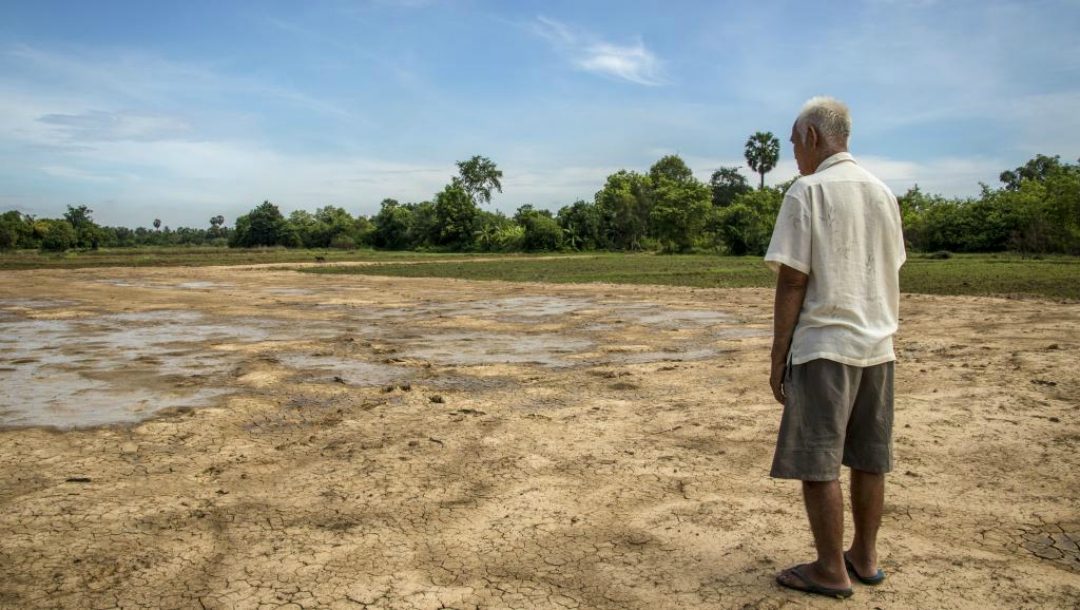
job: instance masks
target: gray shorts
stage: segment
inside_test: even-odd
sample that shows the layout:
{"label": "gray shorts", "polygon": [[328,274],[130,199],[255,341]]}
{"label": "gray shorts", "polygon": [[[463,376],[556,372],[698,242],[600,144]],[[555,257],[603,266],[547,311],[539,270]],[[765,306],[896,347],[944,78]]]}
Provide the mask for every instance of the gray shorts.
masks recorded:
{"label": "gray shorts", "polygon": [[771,473],[771,477],[809,481],[829,481],[838,479],[841,464],[854,469],[875,473],[886,473],[892,469],[892,447],[894,362],[868,367],[857,367],[823,359],[818,359],[802,364],[788,367],[784,384],[786,399]]}

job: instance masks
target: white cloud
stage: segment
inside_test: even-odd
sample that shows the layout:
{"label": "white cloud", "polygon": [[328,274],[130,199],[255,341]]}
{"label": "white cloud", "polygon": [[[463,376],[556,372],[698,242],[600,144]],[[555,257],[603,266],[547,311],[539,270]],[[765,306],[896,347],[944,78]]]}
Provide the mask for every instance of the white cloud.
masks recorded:
{"label": "white cloud", "polygon": [[126,111],[115,112],[97,111],[90,111],[74,114],[65,114],[61,113],[45,114],[37,118],[38,122],[51,126],[59,133],[73,141],[105,141],[122,140],[145,141],[165,139],[172,139],[183,136],[190,131],[190,125],[185,121],[176,117]]}
{"label": "white cloud", "polygon": [[510,162],[506,164],[504,170],[506,177],[503,181],[505,196],[495,198],[495,208],[511,213],[518,206],[527,203],[554,211],[579,199],[592,201],[595,193],[603,187],[607,177],[622,168],[611,166],[570,166],[549,168],[523,167]]}
{"label": "white cloud", "polygon": [[547,40],[561,54],[567,57],[574,66],[585,71],[641,85],[654,86],[664,84],[661,61],[640,40],[630,45],[622,45],[602,40],[592,34],[550,18],[539,16],[531,29],[535,33]]}
{"label": "white cloud", "polygon": [[586,50],[585,55],[577,60],[579,66],[586,70],[603,74],[644,85],[657,85],[661,83],[659,79],[659,63],[654,55],[640,42],[633,46],[621,46],[604,43],[592,45]]}
{"label": "white cloud", "polygon": [[[869,171],[885,183],[898,197],[916,184],[925,192],[951,197],[966,197],[977,195],[979,182],[997,186],[999,173],[1009,165],[1002,160],[983,157],[966,158],[956,157],[943,157],[917,161],[870,155],[860,155],[856,152],[855,159]],[[782,159],[776,168],[766,175],[766,185],[777,185],[799,175],[794,159]],[[757,176],[752,174],[752,183],[756,184]]]}
{"label": "white cloud", "polygon": [[[144,224],[157,215],[172,225],[202,224],[202,218],[221,213],[234,218],[265,198],[277,202],[286,210],[329,204],[348,206],[353,212],[373,213],[382,198],[393,197],[405,200],[430,199],[456,171],[452,164],[430,165],[399,162],[355,154],[331,155],[307,154],[276,149],[257,137],[247,138],[216,134],[191,134],[187,121],[159,113],[87,108],[85,100],[34,92],[23,86],[23,90],[0,92],[0,158],[3,163],[0,173],[17,179],[0,179],[0,204],[43,215],[56,215],[65,203],[83,202],[95,209],[98,222],[129,225]],[[94,98],[90,103],[108,106],[106,98]]]}
{"label": "white cloud", "polygon": [[[332,203],[349,207],[354,212],[373,213],[382,198],[392,197],[407,201],[428,199],[444,185],[454,173],[454,166],[429,166],[358,157],[316,157],[286,154],[245,142],[116,141],[99,144],[92,153],[69,155],[78,167],[128,168],[123,175],[110,175],[112,186],[97,191],[102,199],[111,199],[126,205],[151,207],[159,215],[177,215],[182,207],[185,220],[192,212],[189,207],[199,208],[197,215],[216,213],[240,214],[265,198],[281,205],[284,211]],[[88,175],[67,177],[87,179],[93,170],[86,170]]]}
{"label": "white cloud", "polygon": [[[973,196],[978,193],[978,183],[983,182],[993,186],[997,185],[999,172],[1008,167],[1007,162],[999,158],[979,157],[968,158],[958,157],[943,157],[917,161],[877,155],[859,155],[856,150],[854,155],[859,163],[889,186],[898,196],[917,183],[923,191],[950,197],[962,197]],[[744,158],[718,158],[690,155],[680,155],[694,173],[695,177],[707,183],[715,170],[721,167],[736,167],[752,186],[758,185],[759,176],[750,170]],[[773,186],[786,182],[799,175],[795,159],[782,156],[777,166],[764,176],[766,185]],[[654,150],[657,159],[666,154],[677,154],[672,151]]]}
{"label": "white cloud", "polygon": [[998,184],[998,175],[1008,164],[1002,160],[982,157],[970,158],[946,157],[921,161],[899,160],[876,156],[857,156],[858,161],[890,187],[898,196],[917,183],[924,192],[939,194],[950,197],[972,196],[978,192],[978,183],[983,182],[992,185]]}
{"label": "white cloud", "polygon": [[39,167],[39,169],[42,173],[53,177],[70,180],[94,182],[114,182],[116,177],[105,174],[88,171],[74,167],[51,165]]}

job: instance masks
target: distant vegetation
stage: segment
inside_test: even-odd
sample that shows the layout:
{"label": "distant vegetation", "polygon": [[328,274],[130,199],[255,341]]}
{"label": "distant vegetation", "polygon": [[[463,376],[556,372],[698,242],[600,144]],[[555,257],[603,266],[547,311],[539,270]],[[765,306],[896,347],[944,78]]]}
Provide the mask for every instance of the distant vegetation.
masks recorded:
{"label": "distant vegetation", "polygon": [[[637,254],[603,253],[589,255],[545,257],[540,259],[524,257],[450,261],[446,260],[418,261],[405,264],[390,262],[361,266],[316,266],[302,270],[311,273],[354,274],[411,277],[445,277],[462,279],[562,283],[584,283],[645,284],[721,288],[757,287],[768,288],[775,286],[776,276],[756,257],[721,257],[706,255],[664,256],[645,253]],[[947,295],[1014,296],[1080,300],[1080,258],[1050,255],[1035,260],[1010,253],[993,254],[961,254],[942,259],[922,254],[913,254],[901,270],[900,282],[902,292]]]}
{"label": "distant vegetation", "polygon": [[[136,248],[101,248],[97,250],[54,252],[34,250],[13,250],[0,253],[0,270],[111,267],[147,267],[245,265],[252,264],[271,265],[295,263],[325,263],[358,262],[375,263],[407,261],[461,260],[491,256],[481,253],[443,253],[404,251],[379,251],[368,248],[352,250],[338,250],[273,247],[269,248],[231,248],[216,246],[145,246]],[[561,253],[545,253],[539,256],[552,257],[567,256]],[[509,258],[539,255],[515,254],[500,255]]]}
{"label": "distant vegetation", "polygon": [[[443,252],[646,251],[670,253],[705,252],[757,256],[765,252],[788,182],[775,187],[764,186],[764,175],[776,166],[780,145],[771,132],[757,132],[749,138],[744,149],[749,167],[760,176],[758,188],[753,188],[734,166],[717,168],[708,184],[699,181],[678,155],[663,156],[645,172],[621,170],[609,176],[591,201],[578,200],[554,212],[525,204],[511,216],[484,209],[495,192],[502,192],[502,172],[491,159],[479,155],[458,163],[458,174],[429,201],[403,203],[391,198],[383,200],[377,215],[355,217],[341,207],[327,205],[310,212],[298,209],[286,217],[271,201],[265,201],[227,227],[223,216],[210,217],[208,228],[172,228],[153,218],[152,228],[107,227],[96,224],[87,205],[69,206],[62,218],[36,218],[13,210],[0,214],[0,250],[35,249],[54,252],[140,246],[228,246],[238,248],[273,247],[348,250],[359,248]],[[917,186],[899,197],[908,247],[915,252],[1018,252],[1025,256],[1055,253],[1080,254],[1080,164],[1061,163],[1060,158],[1038,155],[1023,166],[1001,173],[999,189],[984,185],[978,198],[951,199],[922,192]]]}

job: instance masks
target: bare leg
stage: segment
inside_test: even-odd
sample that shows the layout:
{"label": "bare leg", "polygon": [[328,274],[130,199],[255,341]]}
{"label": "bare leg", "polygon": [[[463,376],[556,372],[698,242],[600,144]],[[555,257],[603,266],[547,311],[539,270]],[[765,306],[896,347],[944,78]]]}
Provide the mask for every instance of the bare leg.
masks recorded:
{"label": "bare leg", "polygon": [[872,576],[878,571],[876,541],[883,514],[885,475],[852,469],[851,474],[851,502],[855,532],[851,547],[847,554],[859,574],[866,576]]}
{"label": "bare leg", "polygon": [[823,482],[803,481],[803,491],[806,508],[817,551],[817,561],[804,568],[803,573],[817,584],[834,588],[847,588],[851,586],[843,560],[843,499],[839,480]]}

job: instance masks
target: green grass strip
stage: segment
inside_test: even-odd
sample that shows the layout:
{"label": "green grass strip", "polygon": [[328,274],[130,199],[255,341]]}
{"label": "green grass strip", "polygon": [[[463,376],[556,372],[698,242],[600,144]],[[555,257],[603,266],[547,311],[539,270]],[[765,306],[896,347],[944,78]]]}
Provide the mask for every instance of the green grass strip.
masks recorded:
{"label": "green grass strip", "polygon": [[[351,274],[409,277],[433,277],[520,282],[646,284],[701,287],[773,287],[775,278],[758,257],[731,257],[703,255],[601,254],[581,257],[558,257],[540,260],[481,260],[470,262],[425,262],[409,264],[390,263],[364,267],[315,267],[303,271],[316,273]],[[1058,257],[1036,260],[1007,255],[959,255],[943,261],[912,255],[901,271],[901,291],[909,293],[960,295],[1039,297],[1057,300],[1080,300],[1080,257]]]}
{"label": "green grass strip", "polygon": [[223,247],[196,247],[173,246],[105,249],[94,251],[55,253],[42,253],[35,250],[24,250],[0,253],[0,270],[46,269],[53,268],[201,266],[208,266],[316,262],[316,257],[321,257],[327,262],[368,261],[373,262],[455,260],[486,255],[473,253],[439,253],[362,250],[349,251],[272,248],[250,249],[235,249]]}

